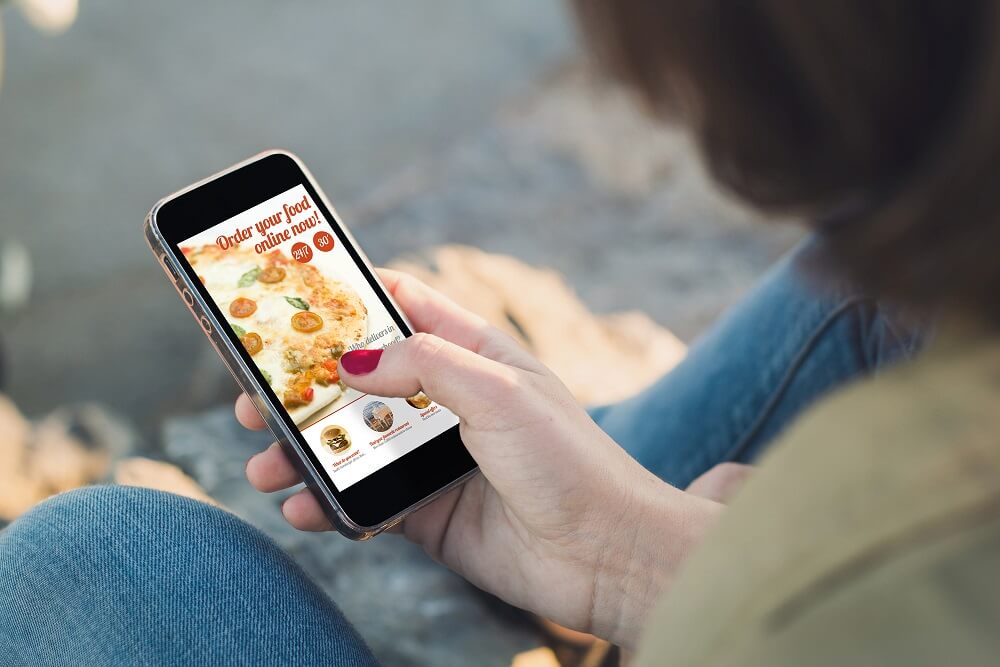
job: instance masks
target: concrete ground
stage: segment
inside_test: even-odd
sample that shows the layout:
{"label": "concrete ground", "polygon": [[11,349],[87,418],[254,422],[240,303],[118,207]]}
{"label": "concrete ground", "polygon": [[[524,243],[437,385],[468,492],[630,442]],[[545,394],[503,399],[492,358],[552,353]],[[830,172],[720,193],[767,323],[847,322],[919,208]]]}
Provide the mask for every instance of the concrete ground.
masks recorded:
{"label": "concrete ground", "polygon": [[266,147],[286,147],[302,155],[338,206],[346,210],[404,166],[441,151],[485,123],[504,100],[521,93],[572,50],[572,33],[559,0],[509,0],[474,4],[460,0],[333,2],[200,2],[138,3],[84,0],[78,21],[62,36],[45,36],[31,29],[12,8],[5,11],[6,70],[0,96],[0,242],[26,245],[35,268],[31,300],[21,311],[0,315],[7,390],[28,414],[40,414],[67,402],[98,400],[127,417],[151,440],[165,415],[210,405],[232,389],[219,383],[217,362],[144,245],[141,234],[142,217],[159,197]]}

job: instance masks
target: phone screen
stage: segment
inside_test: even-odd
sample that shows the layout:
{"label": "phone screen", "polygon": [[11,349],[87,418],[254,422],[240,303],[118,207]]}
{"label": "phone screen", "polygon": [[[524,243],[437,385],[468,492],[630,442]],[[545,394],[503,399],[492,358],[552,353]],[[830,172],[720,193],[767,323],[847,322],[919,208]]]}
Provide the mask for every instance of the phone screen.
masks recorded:
{"label": "phone screen", "polygon": [[369,348],[385,348],[406,336],[405,323],[391,312],[350,252],[306,187],[298,184],[178,243],[181,253],[295,426],[338,490],[345,490],[458,424],[458,417],[421,394],[405,399],[371,396],[347,387],[338,376],[338,360],[345,351]]}

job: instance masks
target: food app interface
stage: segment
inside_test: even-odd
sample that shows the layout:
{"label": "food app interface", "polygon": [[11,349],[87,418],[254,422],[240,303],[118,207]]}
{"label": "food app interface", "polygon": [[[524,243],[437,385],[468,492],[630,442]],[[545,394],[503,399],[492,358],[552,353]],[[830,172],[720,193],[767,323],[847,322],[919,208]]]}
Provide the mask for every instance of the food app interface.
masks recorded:
{"label": "food app interface", "polygon": [[384,348],[403,339],[402,333],[303,185],[296,186],[181,243],[182,253],[338,489],[343,490],[459,423],[456,416],[421,393],[407,399],[377,397],[346,387],[338,375],[338,360],[345,351],[369,348]]}

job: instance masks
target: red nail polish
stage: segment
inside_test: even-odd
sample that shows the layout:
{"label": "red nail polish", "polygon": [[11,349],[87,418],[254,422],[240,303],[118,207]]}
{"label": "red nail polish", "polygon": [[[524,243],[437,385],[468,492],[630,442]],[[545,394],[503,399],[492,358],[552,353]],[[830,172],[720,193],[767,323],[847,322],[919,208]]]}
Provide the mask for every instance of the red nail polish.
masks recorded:
{"label": "red nail polish", "polygon": [[369,373],[376,369],[383,351],[382,349],[373,349],[371,350],[356,350],[347,352],[343,354],[340,360],[341,367],[349,373],[353,375],[361,375]]}

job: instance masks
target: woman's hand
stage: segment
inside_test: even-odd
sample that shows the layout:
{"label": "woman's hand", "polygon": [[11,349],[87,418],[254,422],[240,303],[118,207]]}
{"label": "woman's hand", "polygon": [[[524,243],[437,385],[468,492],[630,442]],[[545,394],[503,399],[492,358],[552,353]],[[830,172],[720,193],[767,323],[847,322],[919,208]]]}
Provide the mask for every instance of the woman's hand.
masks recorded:
{"label": "woman's hand", "polygon": [[[538,613],[563,625],[590,632],[627,646],[631,644],[662,587],[717,516],[720,505],[668,486],[640,466],[590,419],[559,379],[508,336],[411,277],[385,270],[379,275],[420,333],[385,349],[373,370],[359,373],[359,355],[345,354],[340,363],[340,376],[349,386],[374,395],[405,397],[421,391],[459,416],[461,435],[482,473],[410,516],[404,522],[401,531],[435,558],[478,586],[519,607]],[[279,447],[274,446],[247,462],[247,479],[261,491],[277,491],[301,481]],[[285,502],[282,510],[289,523],[303,530],[330,529],[318,503],[306,489]],[[236,404],[239,420],[252,429],[264,426],[249,401],[244,397]]]}

